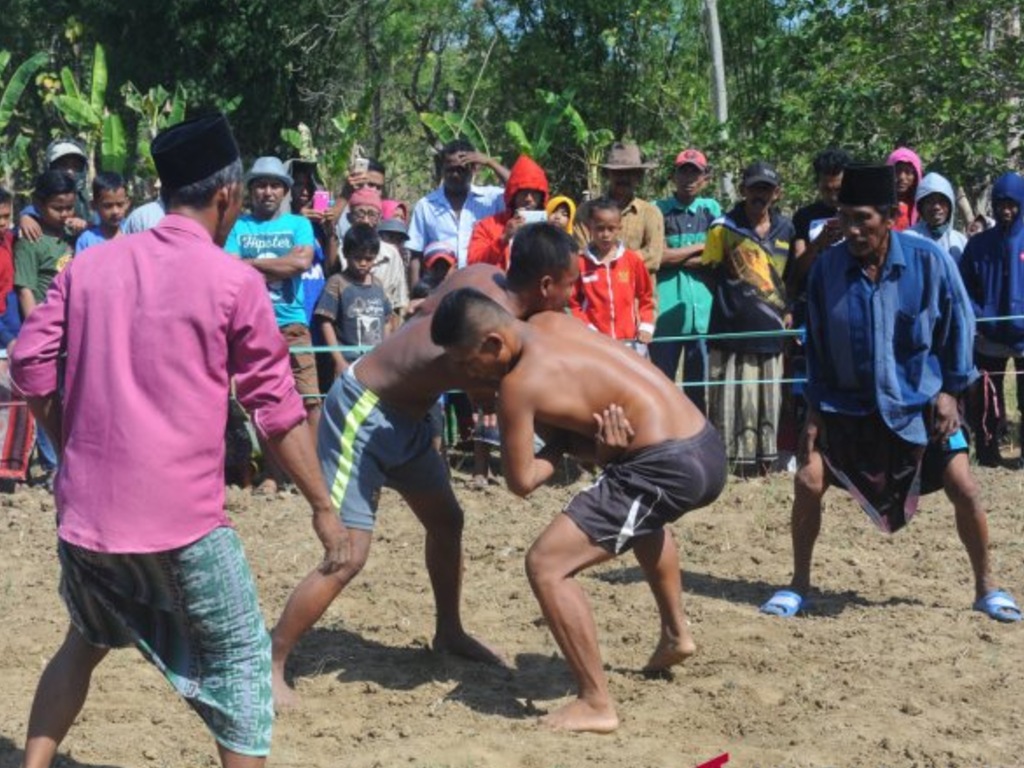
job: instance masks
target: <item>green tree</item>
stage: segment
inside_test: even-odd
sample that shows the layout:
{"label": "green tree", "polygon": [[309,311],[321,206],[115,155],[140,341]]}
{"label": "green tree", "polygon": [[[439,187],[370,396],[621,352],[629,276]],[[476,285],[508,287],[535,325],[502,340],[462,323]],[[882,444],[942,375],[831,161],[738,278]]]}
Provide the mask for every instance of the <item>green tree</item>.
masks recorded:
{"label": "green tree", "polygon": [[[15,171],[25,169],[29,162],[28,154],[29,138],[27,127],[22,122],[12,131],[12,123],[15,117],[19,101],[30,84],[35,73],[48,62],[47,53],[39,52],[17,65],[7,82],[0,81],[0,166],[3,176],[4,186],[10,189],[14,186]],[[13,55],[8,50],[0,50],[0,75],[4,75]]]}

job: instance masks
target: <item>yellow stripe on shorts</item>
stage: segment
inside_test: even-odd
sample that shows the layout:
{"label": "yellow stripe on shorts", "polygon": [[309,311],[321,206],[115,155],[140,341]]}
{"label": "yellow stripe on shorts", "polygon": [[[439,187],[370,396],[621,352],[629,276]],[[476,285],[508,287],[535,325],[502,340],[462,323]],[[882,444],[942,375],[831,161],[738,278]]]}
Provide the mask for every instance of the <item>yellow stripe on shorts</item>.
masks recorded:
{"label": "yellow stripe on shorts", "polygon": [[340,510],[349,483],[352,477],[354,445],[357,434],[360,428],[376,407],[379,401],[378,395],[369,390],[364,390],[354,405],[345,415],[344,426],[341,437],[338,465],[331,491],[331,499],[336,509]]}

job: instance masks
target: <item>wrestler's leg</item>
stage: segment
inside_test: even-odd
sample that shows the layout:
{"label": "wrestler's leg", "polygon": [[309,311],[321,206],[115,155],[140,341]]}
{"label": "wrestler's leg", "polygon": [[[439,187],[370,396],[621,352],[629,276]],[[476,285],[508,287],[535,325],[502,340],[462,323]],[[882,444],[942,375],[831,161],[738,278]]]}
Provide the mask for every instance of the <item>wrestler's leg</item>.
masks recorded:
{"label": "wrestler's leg", "polygon": [[47,665],[38,683],[29,718],[23,768],[50,768],[59,745],[67,733],[84,704],[89,688],[92,672],[109,650],[89,644],[73,624],[69,628],[63,644]]}
{"label": "wrestler's leg", "polygon": [[289,655],[302,636],[318,621],[328,607],[349,582],[361,571],[367,559],[372,540],[372,532],[349,528],[350,544],[350,558],[338,571],[324,575],[318,568],[311,571],[293,591],[272,633],[272,681],[275,706],[279,708],[295,704],[297,699],[293,690],[287,684],[285,678],[285,666]]}
{"label": "wrestler's leg", "polygon": [[981,500],[979,487],[970,470],[967,453],[957,453],[947,464],[943,473],[943,483],[947,496],[954,505],[955,511],[957,532],[968,554],[974,576],[976,600],[983,597],[995,588],[991,575],[988,548],[988,534],[987,515]]}
{"label": "wrestler's leg", "polygon": [[425,559],[436,604],[435,650],[450,653],[483,662],[507,666],[506,662],[499,652],[468,634],[464,629],[461,618],[461,597],[463,566],[462,537],[463,525],[463,512],[449,484],[445,483],[434,490],[400,490],[401,494],[426,530]]}
{"label": "wrestler's leg", "polygon": [[634,539],[634,554],[644,573],[656,602],[660,618],[660,635],[658,645],[645,666],[645,671],[661,671],[682,662],[696,651],[696,646],[688,628],[682,602],[681,568],[676,543],[670,530],[664,528],[652,534]]}
{"label": "wrestler's leg", "polygon": [[560,514],[535,541],[526,557],[527,576],[549,627],[570,668],[578,686],[577,699],[543,717],[541,722],[553,728],[577,731],[609,732],[616,729],[619,723],[603,668],[594,619],[587,597],[574,576],[585,568],[610,559],[614,556],[593,542],[567,514]]}

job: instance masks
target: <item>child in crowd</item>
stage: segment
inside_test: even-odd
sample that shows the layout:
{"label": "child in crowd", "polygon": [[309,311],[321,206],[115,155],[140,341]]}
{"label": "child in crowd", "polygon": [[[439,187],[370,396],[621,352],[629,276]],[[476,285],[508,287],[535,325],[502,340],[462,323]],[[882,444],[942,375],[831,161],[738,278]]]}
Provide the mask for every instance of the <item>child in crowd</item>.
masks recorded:
{"label": "child in crowd", "polygon": [[40,175],[37,179],[33,195],[33,203],[41,230],[41,236],[34,242],[19,238],[15,246],[15,284],[23,318],[27,318],[39,303],[44,300],[47,291],[56,275],[69,263],[73,255],[71,238],[65,226],[67,221],[75,215],[76,190],[74,179],[61,171],[49,170]]}
{"label": "child in crowd", "polygon": [[588,205],[588,225],[591,237],[586,251],[579,257],[580,275],[570,299],[570,308],[575,315],[593,329],[612,338],[626,342],[646,357],[646,345],[650,342],[654,328],[655,312],[652,283],[641,255],[624,247],[620,239],[622,226],[620,209],[616,202],[608,198],[601,198]]}
{"label": "child in crowd", "polygon": [[79,237],[75,245],[75,255],[88,248],[114,238],[121,234],[121,225],[125,218],[130,207],[130,201],[127,194],[125,181],[121,175],[113,172],[104,172],[96,175],[92,184],[92,196],[91,207],[99,219],[99,223],[86,229]]}
{"label": "child in crowd", "polygon": [[572,235],[576,211],[576,206],[573,200],[566,196],[557,196],[550,199],[545,208],[549,222],[564,229]]}
{"label": "child in crowd", "polygon": [[445,240],[429,244],[424,251],[423,260],[423,274],[412,290],[411,295],[412,300],[406,314],[413,315],[420,303],[438,286],[442,283],[457,262],[457,256],[454,246]]}
{"label": "child in crowd", "polygon": [[[321,295],[315,311],[327,346],[346,346],[371,347],[380,343],[392,330],[392,309],[382,285],[370,273],[380,249],[380,238],[373,227],[364,223],[355,223],[345,234],[343,239],[344,271],[329,278]],[[363,352],[354,350],[331,352],[336,376],[340,376]]]}
{"label": "child in crowd", "polygon": [[[54,140],[46,149],[45,156],[47,170],[58,171],[72,179],[74,185],[75,203],[73,213],[65,221],[64,228],[72,240],[89,226],[90,204],[85,192],[89,165],[86,152],[82,144],[76,139],[66,137]],[[21,210],[18,225],[19,239],[36,242],[44,233],[38,210],[34,203]]]}
{"label": "child in crowd", "polygon": [[[75,216],[76,184],[74,177],[60,170],[48,170],[37,178],[33,196],[36,220],[40,227],[40,236],[35,242],[20,237],[15,244],[15,271],[14,282],[23,319],[27,319],[38,304],[42,303],[53,280],[70,262],[73,256],[72,237],[66,223]],[[37,432],[39,462],[44,473],[43,482],[50,488],[57,466],[57,452],[43,429]]]}

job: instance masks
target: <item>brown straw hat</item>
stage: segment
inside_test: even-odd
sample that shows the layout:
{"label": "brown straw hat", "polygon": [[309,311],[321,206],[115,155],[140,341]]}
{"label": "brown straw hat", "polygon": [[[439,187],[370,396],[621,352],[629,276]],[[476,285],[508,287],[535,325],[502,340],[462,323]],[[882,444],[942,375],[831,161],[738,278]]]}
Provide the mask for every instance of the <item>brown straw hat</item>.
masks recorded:
{"label": "brown straw hat", "polygon": [[657,167],[656,163],[643,163],[638,145],[632,142],[615,142],[610,147],[604,163],[599,166],[607,170],[651,169]]}

